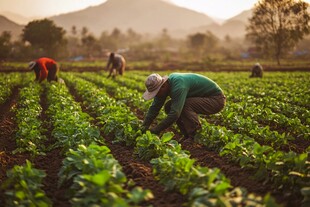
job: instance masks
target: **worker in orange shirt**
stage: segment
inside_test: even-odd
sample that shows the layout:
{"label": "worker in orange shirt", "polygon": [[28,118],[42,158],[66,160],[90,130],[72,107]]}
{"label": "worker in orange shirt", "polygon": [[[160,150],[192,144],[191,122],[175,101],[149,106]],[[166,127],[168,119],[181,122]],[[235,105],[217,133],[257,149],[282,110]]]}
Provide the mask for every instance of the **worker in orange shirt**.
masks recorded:
{"label": "worker in orange shirt", "polygon": [[58,77],[59,67],[55,60],[45,57],[43,57],[36,60],[29,62],[29,66],[30,70],[34,70],[36,77],[35,81],[37,81],[40,83],[47,78],[48,81],[58,81]]}

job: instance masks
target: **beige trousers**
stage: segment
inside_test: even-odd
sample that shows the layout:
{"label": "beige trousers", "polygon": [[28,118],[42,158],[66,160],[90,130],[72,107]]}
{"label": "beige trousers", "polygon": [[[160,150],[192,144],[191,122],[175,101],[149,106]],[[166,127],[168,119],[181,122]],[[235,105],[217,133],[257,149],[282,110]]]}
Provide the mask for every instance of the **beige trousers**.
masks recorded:
{"label": "beige trousers", "polygon": [[[186,99],[183,109],[179,118],[176,123],[180,129],[181,133],[183,133],[185,137],[193,137],[197,131],[197,130],[201,129],[201,124],[199,120],[199,114],[205,115],[209,115],[217,113],[221,111],[224,107],[226,103],[226,97],[222,94],[220,95],[205,97],[191,97]],[[171,105],[171,100],[169,100],[165,105],[165,113],[169,113]]]}

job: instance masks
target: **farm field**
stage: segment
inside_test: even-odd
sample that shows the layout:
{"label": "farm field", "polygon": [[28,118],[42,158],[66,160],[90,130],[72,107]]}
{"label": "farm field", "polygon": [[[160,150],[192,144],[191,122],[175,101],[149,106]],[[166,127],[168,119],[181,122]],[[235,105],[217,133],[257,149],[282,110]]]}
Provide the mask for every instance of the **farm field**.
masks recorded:
{"label": "farm field", "polygon": [[[192,143],[181,141],[182,137],[175,124],[159,137],[148,132],[144,134],[139,130],[144,114],[152,102],[141,99],[145,89],[144,81],[151,72],[132,70],[114,80],[106,78],[107,72],[61,72],[59,76],[65,80],[65,84],[44,82],[40,84],[33,82],[34,74],[29,72],[21,73],[2,73],[0,77],[0,125],[1,129],[0,136],[0,182],[2,186],[0,193],[0,206],[26,205],[30,201],[40,206],[90,206],[94,204],[101,206],[176,206],[282,206],[289,207],[310,206],[310,72],[266,72],[263,79],[250,79],[248,72],[197,72],[209,77],[218,83],[224,91],[227,98],[227,105],[223,111],[215,115],[201,117],[203,128]],[[163,76],[171,71],[159,71]],[[161,112],[159,120],[165,116]]]}

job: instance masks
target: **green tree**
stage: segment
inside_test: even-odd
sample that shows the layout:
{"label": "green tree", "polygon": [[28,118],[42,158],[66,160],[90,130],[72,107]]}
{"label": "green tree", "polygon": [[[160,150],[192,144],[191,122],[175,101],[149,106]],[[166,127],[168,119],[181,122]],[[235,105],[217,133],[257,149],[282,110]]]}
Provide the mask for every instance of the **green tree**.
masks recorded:
{"label": "green tree", "polygon": [[110,37],[110,40],[115,47],[114,46],[113,50],[116,50],[120,48],[123,48],[125,43],[124,41],[124,37],[121,30],[117,28],[114,28],[109,37]]}
{"label": "green tree", "polygon": [[75,25],[74,24],[71,28],[71,32],[72,36],[76,36],[78,32],[77,33],[77,29]]}
{"label": "green tree", "polygon": [[11,48],[11,37],[12,37],[11,33],[7,31],[3,31],[0,37],[0,60],[3,60],[8,58],[10,54]]}
{"label": "green tree", "polygon": [[309,34],[310,30],[309,21],[310,17],[307,9],[309,5],[306,2],[293,0],[260,0],[255,6],[252,17],[249,20],[249,24],[246,29],[247,31],[246,38],[256,45],[256,48],[263,54],[269,57],[274,57],[280,66],[280,59],[284,57],[287,53],[293,49],[300,40],[307,34]]}
{"label": "green tree", "polygon": [[169,34],[168,30],[165,28],[161,30],[163,31],[162,32],[159,37],[157,41],[158,42],[157,44],[160,49],[160,50],[164,50],[168,47],[170,46],[172,39]]}
{"label": "green tree", "polygon": [[205,42],[206,35],[201,33],[195,33],[197,34],[190,35],[188,36],[189,42],[191,48],[196,49],[202,48]]}
{"label": "green tree", "polygon": [[84,37],[88,35],[89,33],[89,29],[86,27],[82,27],[81,34],[82,37]]}
{"label": "green tree", "polygon": [[63,28],[59,27],[57,27],[53,21],[46,19],[42,19],[44,20],[38,20],[32,21],[26,25],[23,31],[22,37],[23,41],[29,42],[31,46],[35,48],[38,52],[39,51],[43,50],[43,54],[45,55],[52,56],[57,56],[57,51],[62,49],[61,48],[65,46],[65,42],[64,38],[65,32]]}
{"label": "green tree", "polygon": [[188,36],[189,48],[191,49],[189,50],[196,51],[192,54],[195,56],[199,59],[206,58],[208,59],[217,52],[218,47],[219,43],[219,39],[213,34],[209,31],[205,32],[207,33],[198,33],[191,35]]}
{"label": "green tree", "polygon": [[136,44],[140,42],[141,42],[142,38],[142,36],[143,35],[139,34],[133,30],[134,29],[129,28],[126,33],[126,42],[129,42],[129,45]]}
{"label": "green tree", "polygon": [[219,40],[212,32],[208,31],[207,30],[205,38],[204,43],[205,52],[208,53],[213,52],[217,49],[219,42]]}
{"label": "green tree", "polygon": [[106,31],[103,32],[100,37],[99,40],[102,47],[103,48],[109,51],[116,51],[117,49],[126,47],[129,43],[126,38],[126,35],[122,33],[121,29],[115,28],[110,33]]}
{"label": "green tree", "polygon": [[77,27],[73,25],[71,28],[71,30],[68,36],[66,37],[67,41],[68,56],[71,58],[73,58],[82,54],[81,50],[82,50],[81,48],[79,36]]}
{"label": "green tree", "polygon": [[90,58],[92,58],[96,56],[101,56],[101,47],[98,40],[91,34],[87,34],[87,35],[82,37],[81,41],[85,52],[86,52],[86,55]]}

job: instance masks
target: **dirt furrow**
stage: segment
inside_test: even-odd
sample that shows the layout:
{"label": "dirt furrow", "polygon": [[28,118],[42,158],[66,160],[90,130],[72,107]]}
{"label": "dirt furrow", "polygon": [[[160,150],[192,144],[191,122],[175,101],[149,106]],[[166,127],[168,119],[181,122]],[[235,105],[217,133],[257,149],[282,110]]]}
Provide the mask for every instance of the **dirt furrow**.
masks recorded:
{"label": "dirt furrow", "polygon": [[[34,161],[34,166],[38,169],[45,170],[46,176],[43,182],[43,189],[48,197],[52,200],[53,206],[58,207],[67,207],[71,206],[69,202],[69,198],[66,197],[66,190],[68,190],[69,186],[62,186],[58,189],[58,178],[59,180],[58,173],[62,165],[62,160],[64,159],[64,155],[62,153],[60,148],[56,149],[52,149],[47,152],[46,155],[38,156]],[[47,148],[53,145],[56,141],[52,136],[53,127],[49,124],[48,117],[46,114],[48,108],[48,104],[46,98],[47,91],[45,87],[40,99],[40,104],[42,108],[42,112],[40,118],[43,124],[42,127],[47,130],[43,133],[47,138],[45,145],[46,149]]]}
{"label": "dirt furrow", "polygon": [[[186,202],[186,198],[178,192],[166,192],[163,185],[159,184],[155,179],[152,173],[152,167],[148,162],[144,162],[136,158],[135,158],[132,147],[126,147],[125,145],[112,143],[113,139],[113,135],[101,135],[104,137],[107,147],[111,148],[111,153],[114,157],[121,164],[123,171],[128,179],[132,179],[136,184],[144,189],[150,189],[154,195],[154,199],[151,200],[144,203],[143,206],[147,206],[152,205],[155,207],[179,207]],[[82,98],[78,96],[78,95],[73,88],[70,88],[70,93],[74,96],[76,101],[83,104]],[[91,112],[87,111],[86,107],[81,104],[84,112],[91,114]],[[97,123],[94,124],[100,127]],[[166,195],[169,194],[169,196]]]}
{"label": "dirt furrow", "polygon": [[[12,91],[12,95],[10,97],[5,103],[0,106],[0,164],[0,186],[7,179],[6,174],[7,170],[12,169],[14,165],[21,165],[25,164],[25,159],[29,159],[29,155],[25,153],[21,154],[15,154],[11,153],[16,149],[16,144],[14,138],[14,134],[16,130],[17,126],[14,117],[15,115],[12,109],[16,107],[18,97],[18,93],[19,87],[15,87]],[[4,189],[0,188],[0,204],[5,202]]]}

